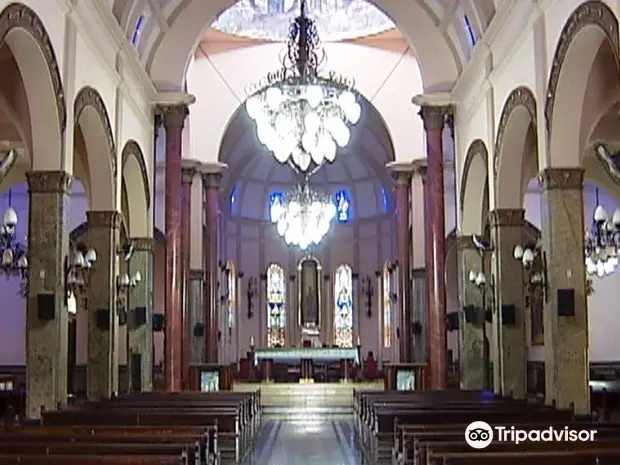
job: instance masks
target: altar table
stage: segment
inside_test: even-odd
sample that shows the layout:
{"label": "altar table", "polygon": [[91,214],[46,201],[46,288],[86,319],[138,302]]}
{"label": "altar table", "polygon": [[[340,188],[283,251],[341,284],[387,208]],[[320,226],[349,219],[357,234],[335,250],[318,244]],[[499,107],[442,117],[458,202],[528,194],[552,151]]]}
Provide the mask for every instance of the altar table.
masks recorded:
{"label": "altar table", "polygon": [[360,361],[359,348],[271,348],[255,349],[253,354],[255,366],[264,361],[265,373],[264,375],[266,380],[272,379],[273,363],[286,364],[299,363],[301,367],[301,378],[307,380],[313,378],[313,364],[318,363],[341,362],[344,379],[348,379],[349,375],[350,364],[355,365],[359,365]]}

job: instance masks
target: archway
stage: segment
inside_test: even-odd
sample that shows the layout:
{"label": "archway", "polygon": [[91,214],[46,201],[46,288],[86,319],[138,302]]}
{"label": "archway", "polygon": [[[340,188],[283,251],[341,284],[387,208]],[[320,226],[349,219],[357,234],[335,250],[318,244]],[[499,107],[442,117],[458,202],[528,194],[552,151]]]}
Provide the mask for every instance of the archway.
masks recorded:
{"label": "archway", "polygon": [[74,115],[77,137],[81,134],[86,154],[89,196],[89,209],[96,211],[117,210],[116,196],[117,160],[116,147],[108,113],[102,98],[96,89],[86,86],[80,90],[76,97],[74,105]]}
{"label": "archway", "polygon": [[121,155],[121,160],[123,184],[126,193],[127,201],[127,211],[126,220],[128,229],[131,237],[149,237],[152,229],[152,225],[149,220],[149,212],[151,205],[151,199],[150,188],[148,180],[148,174],[143,153],[137,142],[130,140],[126,142]]}
{"label": "archway", "polygon": [[466,156],[463,168],[461,180],[461,186],[459,198],[461,225],[460,229],[462,234],[466,235],[483,233],[488,211],[489,202],[488,155],[488,151],[485,143],[481,139],[476,139],[471,143]]}

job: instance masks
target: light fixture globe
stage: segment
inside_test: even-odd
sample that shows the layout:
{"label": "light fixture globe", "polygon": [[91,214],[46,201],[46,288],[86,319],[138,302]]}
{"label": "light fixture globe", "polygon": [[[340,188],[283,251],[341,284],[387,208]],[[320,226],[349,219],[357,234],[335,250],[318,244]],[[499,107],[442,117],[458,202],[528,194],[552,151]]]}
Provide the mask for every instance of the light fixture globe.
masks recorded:
{"label": "light fixture globe", "polygon": [[305,15],[306,1],[301,0],[301,14],[291,23],[286,53],[283,57],[281,69],[247,88],[248,98],[245,105],[248,116],[255,122],[258,139],[274,156],[281,163],[289,163],[298,171],[305,173],[334,161],[338,148],[347,147],[351,137],[349,125],[355,125],[360,120],[362,108],[357,101],[353,80],[339,75],[332,71],[323,75],[320,70],[325,58],[314,22]]}
{"label": "light fixture globe", "polygon": [[276,225],[277,232],[285,241],[289,245],[298,246],[301,250],[305,250],[314,245],[318,245],[327,233],[336,214],[336,208],[329,197],[321,195],[311,190],[307,183],[297,187],[280,206],[277,210],[271,209],[272,220]]}

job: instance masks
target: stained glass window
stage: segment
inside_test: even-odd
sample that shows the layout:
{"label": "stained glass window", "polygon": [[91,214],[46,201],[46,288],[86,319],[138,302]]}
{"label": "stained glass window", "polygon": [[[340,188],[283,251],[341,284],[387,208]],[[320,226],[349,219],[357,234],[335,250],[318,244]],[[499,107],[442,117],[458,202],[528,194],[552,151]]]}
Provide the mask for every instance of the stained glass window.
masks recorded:
{"label": "stained glass window", "polygon": [[280,265],[272,264],[267,268],[267,342],[269,347],[280,346],[284,346],[285,341],[286,297],[284,271]]}
{"label": "stained glass window", "polygon": [[234,324],[236,308],[237,297],[236,288],[236,280],[237,276],[236,267],[233,261],[229,261],[227,265],[227,269],[228,291],[228,299],[227,320],[229,333],[229,337],[232,337],[232,331]]}
{"label": "stained glass window", "polygon": [[335,200],[337,211],[337,220],[340,222],[348,222],[350,218],[350,208],[351,204],[348,192],[345,190],[341,190],[337,192],[336,191]]}
{"label": "stained glass window", "polygon": [[464,15],[463,19],[468,38],[469,44],[472,48],[476,43],[476,37],[473,28],[469,19],[467,15]]}
{"label": "stained glass window", "polygon": [[392,291],[392,280],[389,263],[386,263],[383,268],[382,282],[383,312],[383,344],[385,348],[390,348],[392,344],[392,301],[391,297]]}
{"label": "stained glass window", "polygon": [[230,211],[231,213],[235,213],[236,209],[236,186],[234,186],[231,193],[230,198]]}
{"label": "stained glass window", "polygon": [[134,46],[136,46],[139,40],[142,29],[145,21],[145,17],[144,16],[140,16],[136,24],[136,26],[133,33],[131,41]]}
{"label": "stained glass window", "polygon": [[353,318],[352,295],[352,271],[349,265],[343,264],[338,267],[335,274],[334,285],[335,305],[334,312],[334,344],[341,347],[353,347]]}
{"label": "stained glass window", "polygon": [[269,200],[268,211],[269,219],[272,223],[276,223],[278,219],[282,213],[282,210],[284,206],[284,198],[282,192],[273,192],[270,196]]}
{"label": "stained glass window", "polygon": [[387,214],[390,210],[390,200],[388,192],[382,186],[382,195],[385,211]]}

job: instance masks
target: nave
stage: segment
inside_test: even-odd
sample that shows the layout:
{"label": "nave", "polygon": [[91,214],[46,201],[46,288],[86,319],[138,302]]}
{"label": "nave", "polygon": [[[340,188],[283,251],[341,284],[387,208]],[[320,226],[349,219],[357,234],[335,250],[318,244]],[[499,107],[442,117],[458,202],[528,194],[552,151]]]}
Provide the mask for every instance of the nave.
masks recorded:
{"label": "nave", "polygon": [[281,418],[265,419],[256,441],[254,450],[244,465],[286,465],[293,462],[297,465],[315,464],[334,465],[356,465],[362,463],[362,454],[355,437],[351,416],[338,416],[332,418],[307,416],[295,419]]}

